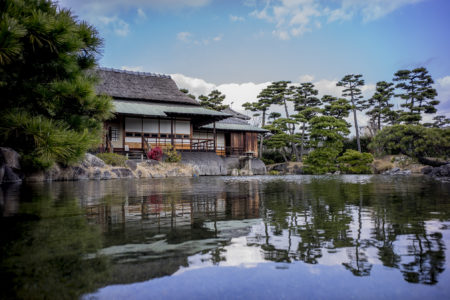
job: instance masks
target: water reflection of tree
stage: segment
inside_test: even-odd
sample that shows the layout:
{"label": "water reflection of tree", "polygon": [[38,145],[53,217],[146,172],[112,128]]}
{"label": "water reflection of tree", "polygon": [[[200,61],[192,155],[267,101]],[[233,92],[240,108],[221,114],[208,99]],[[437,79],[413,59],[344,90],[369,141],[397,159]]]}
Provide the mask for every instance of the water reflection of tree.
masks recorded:
{"label": "water reflection of tree", "polygon": [[[442,203],[442,196],[446,191],[439,191],[439,186],[419,184],[413,180],[407,181],[391,181],[376,180],[359,183],[345,183],[335,179],[326,180],[322,178],[305,183],[292,183],[279,181],[267,183],[262,194],[264,198],[262,202],[265,231],[265,238],[261,246],[267,260],[289,262],[297,260],[312,264],[318,263],[324,251],[333,252],[339,249],[346,249],[349,261],[342,264],[356,276],[369,276],[372,268],[369,258],[368,249],[374,246],[378,251],[378,258],[384,266],[400,269],[406,281],[429,284],[437,283],[439,273],[443,272],[445,265],[445,246],[440,232],[430,232],[426,225],[427,221],[437,218],[432,212],[440,212],[442,220],[449,220],[448,200]],[[285,238],[285,243],[274,242],[276,239]],[[363,234],[370,227],[370,235]],[[292,242],[299,241],[297,248]]]}
{"label": "water reflection of tree", "polygon": [[[361,239],[362,227],[363,225],[362,218],[363,198],[362,187],[360,183],[357,187],[359,196],[358,209],[358,222],[357,237],[354,243],[354,248],[348,248],[348,255],[351,261],[343,264],[345,268],[349,270],[356,276],[369,276],[373,265],[368,262],[368,258],[365,251],[370,245],[369,241]],[[356,194],[354,184],[346,190],[350,197],[355,196]]]}
{"label": "water reflection of tree", "polygon": [[[21,203],[17,215],[0,219],[1,227],[5,229],[1,231],[0,260],[0,269],[2,284],[0,298],[5,299],[17,298],[24,299],[57,299],[76,298],[84,293],[94,291],[108,276],[109,265],[106,258],[94,255],[101,246],[100,230],[87,224],[83,211],[79,208],[77,199],[63,199],[56,201],[48,195],[36,197]],[[28,191],[22,190],[22,199],[27,199]],[[93,256],[87,258],[88,254]]]}
{"label": "water reflection of tree", "polygon": [[[426,185],[410,183],[397,186],[394,181],[393,186],[397,191],[384,198],[376,197],[372,205],[376,207],[374,215],[375,225],[373,236],[377,243],[375,244],[379,251],[379,258],[385,266],[399,268],[403,274],[406,281],[414,283],[434,284],[438,282],[438,275],[444,271],[445,261],[445,246],[440,232],[430,232],[426,224],[428,220],[432,220],[436,218],[435,212],[439,212],[441,220],[448,220],[449,216],[448,201],[443,201],[439,195],[446,194],[441,190],[442,186],[436,182],[427,182]],[[403,247],[407,251],[400,252]]]}

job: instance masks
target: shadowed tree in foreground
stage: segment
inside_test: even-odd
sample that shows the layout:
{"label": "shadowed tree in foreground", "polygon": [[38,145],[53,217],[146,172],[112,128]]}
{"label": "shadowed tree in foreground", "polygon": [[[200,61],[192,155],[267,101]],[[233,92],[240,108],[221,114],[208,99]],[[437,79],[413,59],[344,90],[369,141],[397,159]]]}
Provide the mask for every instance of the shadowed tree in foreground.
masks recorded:
{"label": "shadowed tree in foreground", "polygon": [[2,100],[0,104],[0,144],[14,148],[22,155],[22,162],[26,167],[37,168],[48,168],[55,162],[66,164],[77,161],[89,148],[99,144],[102,130],[102,122],[111,116],[112,104],[109,97],[96,94],[94,87],[97,81],[94,70],[102,43],[95,28],[84,22],[76,19],[69,10],[59,8],[52,1],[17,1],[7,0],[0,3],[0,90]]}

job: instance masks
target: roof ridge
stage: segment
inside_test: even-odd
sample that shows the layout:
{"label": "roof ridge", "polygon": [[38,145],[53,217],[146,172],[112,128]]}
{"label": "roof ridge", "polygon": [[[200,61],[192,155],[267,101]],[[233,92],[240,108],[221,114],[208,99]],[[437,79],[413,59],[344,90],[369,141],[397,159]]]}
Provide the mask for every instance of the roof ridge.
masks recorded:
{"label": "roof ridge", "polygon": [[147,77],[149,76],[153,77],[166,78],[172,79],[170,75],[154,73],[147,72],[133,71],[126,70],[120,69],[111,68],[103,67],[98,67],[99,70],[115,72],[120,73],[135,75]]}

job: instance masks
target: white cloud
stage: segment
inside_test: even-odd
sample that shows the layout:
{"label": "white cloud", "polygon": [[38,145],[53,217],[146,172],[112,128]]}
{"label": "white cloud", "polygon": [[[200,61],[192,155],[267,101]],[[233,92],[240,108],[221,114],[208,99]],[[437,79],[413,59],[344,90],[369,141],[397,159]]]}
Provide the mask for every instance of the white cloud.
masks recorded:
{"label": "white cloud", "polygon": [[171,74],[172,79],[174,80],[179,88],[183,88],[188,89],[190,93],[196,96],[205,95],[209,94],[210,92],[216,88],[216,85],[212,83],[209,83],[202,79],[190,77],[186,76],[182,74]]}
{"label": "white cloud", "polygon": [[218,42],[222,40],[223,36],[222,34],[215,36],[211,38],[196,39],[192,39],[193,35],[192,33],[188,32],[179,32],[177,35],[177,39],[183,42],[187,43],[191,43],[195,45],[202,45],[206,46],[210,44],[212,42]]}
{"label": "white cloud", "polygon": [[405,6],[421,2],[427,0],[338,0],[332,1],[310,0],[278,0],[274,1],[266,1],[263,7],[254,9],[250,14],[250,16],[275,24],[274,35],[283,40],[287,40],[294,36],[300,36],[307,32],[311,31],[315,28],[319,29],[324,22],[346,21],[350,20],[356,16],[360,16],[363,22],[368,22],[376,20],[385,16]]}
{"label": "white cloud", "polygon": [[314,79],[314,77],[315,76],[306,74],[299,77],[299,82],[301,83],[308,82],[312,82]]}
{"label": "white cloud", "polygon": [[113,31],[116,35],[123,36],[127,36],[130,30],[129,29],[129,24],[116,16],[110,17],[104,16],[100,16],[97,18],[98,22],[97,23],[102,27],[108,30],[109,30]]}
{"label": "white cloud", "polygon": [[272,33],[273,35],[278,37],[281,40],[289,40],[290,38],[290,36],[288,32],[283,30],[274,30]]}
{"label": "white cloud", "polygon": [[123,70],[132,71],[139,72],[143,72],[144,70],[143,66],[121,66],[122,71]]}
{"label": "white cloud", "polygon": [[146,14],[142,8],[138,8],[137,11],[137,13],[140,18],[144,18],[145,19],[147,17]]}
{"label": "white cloud", "polygon": [[190,38],[193,35],[189,32],[179,32],[177,35],[177,39],[184,42],[189,42]]}
{"label": "white cloud", "polygon": [[438,106],[438,114],[441,115],[445,115],[450,118],[450,76],[445,76],[445,77],[438,79],[436,84],[435,87],[438,93],[437,101],[438,100],[440,100],[440,104]]}
{"label": "white cloud", "polygon": [[241,22],[245,21],[245,18],[241,16],[230,15],[229,17],[232,22]]}
{"label": "white cloud", "polygon": [[120,36],[127,36],[129,32],[129,24],[122,20],[118,20],[114,25],[113,29],[116,34]]}

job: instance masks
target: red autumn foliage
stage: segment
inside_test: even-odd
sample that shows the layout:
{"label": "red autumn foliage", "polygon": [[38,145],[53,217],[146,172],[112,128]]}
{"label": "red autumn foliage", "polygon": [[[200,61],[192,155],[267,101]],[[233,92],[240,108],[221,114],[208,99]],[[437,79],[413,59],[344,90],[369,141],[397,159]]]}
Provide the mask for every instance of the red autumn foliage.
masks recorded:
{"label": "red autumn foliage", "polygon": [[150,159],[160,161],[162,159],[163,153],[162,149],[160,147],[156,147],[147,152],[147,157]]}

